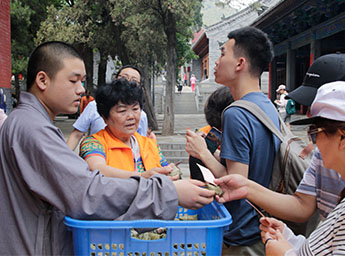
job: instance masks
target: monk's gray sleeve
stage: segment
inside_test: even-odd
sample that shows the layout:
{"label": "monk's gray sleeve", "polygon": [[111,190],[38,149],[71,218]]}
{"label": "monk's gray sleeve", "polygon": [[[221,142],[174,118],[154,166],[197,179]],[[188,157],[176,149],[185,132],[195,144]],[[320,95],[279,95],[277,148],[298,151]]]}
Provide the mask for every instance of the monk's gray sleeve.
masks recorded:
{"label": "monk's gray sleeve", "polygon": [[22,159],[16,163],[22,171],[21,175],[30,190],[43,200],[53,205],[67,215],[79,219],[119,219],[123,220],[156,218],[161,219],[174,219],[178,204],[177,193],[174,185],[168,177],[161,175],[156,175],[148,179],[137,177],[122,179],[105,177],[97,171],[90,172],[87,163],[68,148],[60,130],[53,127],[32,130],[31,138],[25,138],[25,147],[21,144],[14,145],[14,153],[17,159]]}

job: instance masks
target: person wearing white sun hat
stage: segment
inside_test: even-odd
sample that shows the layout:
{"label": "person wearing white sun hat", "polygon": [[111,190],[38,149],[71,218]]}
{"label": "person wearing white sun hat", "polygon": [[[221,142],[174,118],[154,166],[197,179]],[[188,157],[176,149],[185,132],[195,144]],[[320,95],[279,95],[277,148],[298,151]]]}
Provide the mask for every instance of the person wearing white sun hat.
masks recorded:
{"label": "person wearing white sun hat", "polygon": [[[345,82],[341,81],[337,81],[323,85],[318,89],[316,97],[312,104],[310,111],[312,117],[293,122],[294,125],[309,125],[308,134],[309,138],[313,144],[316,144],[321,153],[325,167],[334,169],[341,175],[344,180],[345,176]],[[269,218],[265,217],[260,219],[262,234],[262,239],[266,246],[266,255],[320,255],[331,254],[338,255],[343,253],[345,249],[345,245],[344,241],[345,235],[345,194],[343,190],[340,196],[339,204],[335,208],[318,228],[310,235],[308,239],[302,236],[297,237],[288,229],[284,223],[273,218]]]}
{"label": "person wearing white sun hat", "polygon": [[287,114],[286,108],[288,100],[287,101],[286,97],[288,94],[286,90],[286,86],[284,84],[280,84],[276,91],[279,96],[274,102],[277,106],[277,107],[279,114],[284,122],[285,124],[286,122],[287,126],[290,121],[291,117],[292,116]]}

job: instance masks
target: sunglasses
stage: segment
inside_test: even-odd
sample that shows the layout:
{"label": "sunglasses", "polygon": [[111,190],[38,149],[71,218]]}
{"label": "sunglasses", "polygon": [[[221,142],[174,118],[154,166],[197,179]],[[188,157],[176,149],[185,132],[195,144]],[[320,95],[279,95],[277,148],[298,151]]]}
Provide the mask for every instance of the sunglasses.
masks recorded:
{"label": "sunglasses", "polygon": [[317,128],[310,126],[312,127],[309,127],[307,132],[309,140],[310,141],[314,144],[316,144],[316,142],[317,134],[321,132],[323,132],[326,130],[323,128]]}

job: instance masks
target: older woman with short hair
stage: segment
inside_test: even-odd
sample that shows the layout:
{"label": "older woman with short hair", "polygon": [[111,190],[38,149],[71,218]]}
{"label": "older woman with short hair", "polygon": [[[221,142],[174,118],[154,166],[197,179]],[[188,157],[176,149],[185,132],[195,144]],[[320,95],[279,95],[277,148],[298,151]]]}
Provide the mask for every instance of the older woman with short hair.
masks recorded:
{"label": "older woman with short hair", "polygon": [[[171,172],[173,165],[168,163],[162,154],[155,140],[142,136],[136,132],[139,124],[141,111],[143,102],[143,93],[141,88],[137,87],[135,83],[129,82],[125,79],[118,79],[109,84],[100,87],[97,91],[96,96],[97,110],[104,120],[107,126],[102,130],[97,133],[85,138],[82,142],[80,148],[80,156],[86,160],[91,170],[97,169],[106,176],[125,178],[135,175],[139,175],[148,178],[153,175],[158,173],[167,175]],[[175,176],[171,179],[176,179],[179,177]]]}

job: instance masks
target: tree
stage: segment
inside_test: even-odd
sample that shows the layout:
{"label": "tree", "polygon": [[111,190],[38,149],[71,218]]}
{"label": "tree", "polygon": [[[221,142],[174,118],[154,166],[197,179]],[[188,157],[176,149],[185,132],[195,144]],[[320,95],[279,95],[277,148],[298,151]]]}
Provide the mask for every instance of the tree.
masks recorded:
{"label": "tree", "polygon": [[72,6],[70,4],[64,4],[62,7],[56,8],[53,4],[47,8],[47,18],[41,24],[37,34],[36,43],[40,43],[53,40],[62,41],[74,45],[79,51],[84,59],[87,73],[86,84],[88,90],[92,91],[93,87],[93,50],[90,46],[90,42],[92,39],[94,34],[92,30],[93,23],[90,17],[91,10],[87,7],[87,3],[84,1],[76,1]]}
{"label": "tree", "polygon": [[[193,24],[194,13],[199,12],[201,4],[199,0],[188,1],[176,0],[157,1],[153,0],[94,0],[79,0],[61,8],[49,7],[48,19],[42,23],[38,35],[38,40],[49,39],[61,40],[67,39],[69,43],[82,45],[84,49],[97,49],[101,56],[99,75],[99,82],[104,82],[105,66],[108,54],[113,56],[117,55],[123,64],[133,64],[139,66],[142,70],[142,77],[146,103],[144,108],[148,116],[150,126],[156,129],[158,125],[152,104],[150,80],[153,70],[160,70],[156,67],[167,66],[168,74],[168,81],[166,90],[168,111],[165,111],[165,118],[168,124],[166,125],[168,133],[172,134],[174,126],[173,100],[177,66],[177,55],[181,58],[188,58],[192,56],[188,42],[192,35],[190,28]],[[179,55],[175,52],[179,42]],[[176,34],[179,33],[178,40]],[[88,69],[88,74],[92,74]]]}
{"label": "tree", "polygon": [[61,8],[56,8],[53,6],[48,7],[48,17],[41,25],[40,29],[37,35],[37,41],[52,40],[61,40],[67,42],[76,46],[82,54],[85,61],[87,73],[87,87],[91,92],[93,88],[93,51],[98,51],[100,55],[100,59],[98,77],[98,84],[103,84],[105,80],[106,63],[109,55],[114,56],[118,54],[125,65],[129,63],[128,51],[121,38],[122,31],[124,26],[113,21],[109,12],[115,7],[105,0],[97,0],[93,1],[89,0],[69,1],[65,0],[70,4],[66,5]]}
{"label": "tree", "polygon": [[161,11],[158,12],[162,22],[163,28],[167,38],[167,54],[168,58],[167,65],[167,75],[166,98],[166,103],[164,113],[164,118],[162,135],[172,135],[174,131],[174,91],[176,80],[177,58],[177,37],[176,35],[178,31],[183,35],[191,34],[191,30],[189,29],[193,23],[193,17],[195,17],[195,10],[200,10],[201,2],[196,0],[192,1],[174,0],[167,1],[159,6]]}
{"label": "tree", "polygon": [[34,39],[40,23],[46,16],[45,10],[47,5],[52,4],[59,6],[62,2],[59,0],[11,0],[11,46],[12,68],[12,72],[15,77],[15,87],[17,100],[18,100],[20,91],[19,82],[19,74],[26,76],[26,71],[29,55],[35,46]]}
{"label": "tree", "polygon": [[[124,13],[132,13],[132,15],[126,18],[126,22],[130,22],[137,30],[145,28],[142,26],[137,25],[139,24],[148,23],[150,29],[146,29],[144,33],[136,33],[140,39],[145,38],[144,35],[148,35],[152,38],[146,38],[148,42],[152,42],[154,36],[160,40],[157,45],[152,44],[154,49],[159,51],[163,46],[165,49],[165,54],[160,56],[167,57],[166,67],[167,71],[167,79],[164,115],[164,120],[162,134],[165,135],[171,135],[174,131],[174,90],[176,83],[177,57],[177,33],[187,37],[192,37],[191,28],[196,10],[200,10],[201,1],[197,0],[186,1],[182,0],[168,0],[164,1],[150,0],[140,0],[126,1],[122,1],[127,7]],[[139,40],[140,44],[140,50],[146,49],[142,45],[143,40]],[[162,58],[158,55],[157,58],[158,62],[161,62]],[[148,54],[152,54],[151,50],[147,49]],[[147,59],[150,55],[146,55]]]}
{"label": "tree", "polygon": [[161,28],[160,22],[153,14],[153,10],[145,8],[143,10],[141,5],[134,1],[125,1],[111,0],[110,2],[114,4],[114,8],[111,14],[114,22],[125,25],[124,26],[121,37],[127,49],[130,62],[141,68],[142,74],[142,81],[146,102],[145,100],[144,109],[148,116],[149,126],[155,130],[158,126],[151,97],[151,75],[156,66],[163,66],[166,61],[166,53],[165,51],[166,41],[164,37],[158,36],[164,33]]}
{"label": "tree", "polygon": [[19,98],[20,92],[19,78],[19,74],[26,74],[26,69],[28,61],[28,57],[30,52],[30,43],[27,43],[27,41],[30,37],[29,31],[29,27],[31,23],[30,18],[33,12],[28,5],[23,4],[19,0],[11,1],[11,50],[12,74],[14,74],[15,80],[15,95],[18,102]]}

